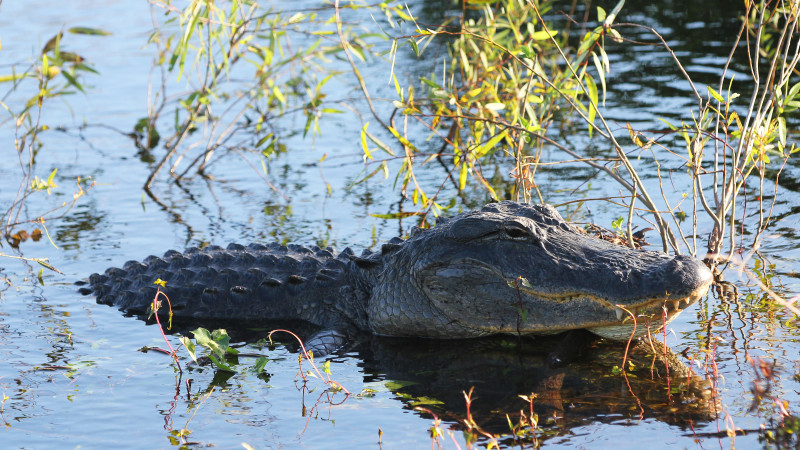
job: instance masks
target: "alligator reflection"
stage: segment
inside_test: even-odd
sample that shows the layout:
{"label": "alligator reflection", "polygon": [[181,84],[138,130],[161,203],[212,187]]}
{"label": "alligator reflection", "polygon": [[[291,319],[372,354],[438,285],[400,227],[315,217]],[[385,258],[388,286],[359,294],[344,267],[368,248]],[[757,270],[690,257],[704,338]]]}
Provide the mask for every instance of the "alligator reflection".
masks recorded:
{"label": "alligator reflection", "polygon": [[[369,335],[351,335],[349,341],[333,359],[357,358],[366,383],[383,383],[407,408],[425,417],[430,417],[429,411],[455,428],[464,427],[467,410],[464,394],[474,387],[470,411],[473,420],[482,430],[505,439],[512,439],[509,423],[519,424],[521,411],[528,412],[531,406],[538,418],[536,437],[539,441],[568,433],[572,428],[595,423],[636,424],[639,420],[654,419],[682,429],[689,435],[694,427],[716,419],[720,406],[704,371],[695,366],[693,370],[668,348],[654,339],[655,351],[646,340],[632,345],[625,360],[626,376],[621,373],[626,346],[618,342],[597,341],[591,344],[578,359],[562,367],[552,368],[548,363],[548,355],[563,341],[561,336],[518,339],[512,336],[456,340],[392,338]],[[263,323],[256,329],[228,323],[208,324],[227,329],[235,342],[255,342],[264,337]],[[293,321],[288,327],[306,340],[320,330],[306,323]],[[296,341],[275,335],[292,353],[300,351]],[[231,373],[225,373],[223,378],[215,377],[206,391],[214,385],[224,385]],[[535,396],[531,405],[519,396]]]}
{"label": "alligator reflection", "polygon": [[624,346],[599,342],[593,345],[580,360],[558,369],[548,368],[544,349],[553,345],[546,339],[517,341],[513,338],[482,339],[459,341],[414,340],[372,337],[360,344],[358,351],[368,381],[393,381],[388,386],[403,386],[393,390],[408,408],[414,408],[419,399],[424,399],[425,406],[440,418],[450,421],[464,420],[466,413],[464,393],[474,386],[471,414],[480,427],[493,434],[509,434],[508,414],[514,424],[518,423],[521,410],[528,410],[529,404],[518,396],[535,394],[533,409],[538,416],[542,437],[561,434],[576,426],[597,422],[617,422],[629,420],[633,423],[641,419],[654,419],[688,429],[694,424],[714,420],[719,409],[707,380],[692,371],[673,353],[658,346],[655,355],[649,344],[642,343],[629,350],[627,380],[619,372],[625,352]]}

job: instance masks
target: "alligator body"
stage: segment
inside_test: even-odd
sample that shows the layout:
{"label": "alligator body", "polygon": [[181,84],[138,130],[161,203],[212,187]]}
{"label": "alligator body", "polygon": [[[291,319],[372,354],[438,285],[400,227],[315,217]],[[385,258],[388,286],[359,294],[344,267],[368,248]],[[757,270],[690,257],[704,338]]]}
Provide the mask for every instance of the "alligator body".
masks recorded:
{"label": "alligator body", "polygon": [[633,332],[635,315],[637,335],[656,330],[706,293],[713,276],[697,258],[624,248],[584,234],[565,222],[552,206],[501,201],[454,217],[428,230],[414,229],[406,240],[394,239],[376,252],[366,250],[359,256],[348,248],[337,255],[329,248],[251,244],[188,249],[185,253],[170,251],[160,258],[153,256],[90,276],[90,290],[100,302],[134,313],[146,313],[156,292],[155,279],[164,279],[173,314],[184,318],[263,321],[302,320],[330,330],[356,329],[382,335],[439,338],[463,338],[501,334],[551,334],[583,328],[608,339],[627,340]]}

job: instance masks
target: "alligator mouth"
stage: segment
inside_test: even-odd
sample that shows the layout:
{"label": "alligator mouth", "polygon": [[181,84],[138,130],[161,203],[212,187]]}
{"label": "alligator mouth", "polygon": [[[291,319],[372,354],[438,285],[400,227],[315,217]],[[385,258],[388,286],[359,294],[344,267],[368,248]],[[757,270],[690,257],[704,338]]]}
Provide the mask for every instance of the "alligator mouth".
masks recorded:
{"label": "alligator mouth", "polygon": [[683,311],[706,295],[710,283],[700,286],[688,295],[682,298],[672,298],[654,299],[632,306],[622,308],[616,305],[612,308],[620,324],[594,327],[587,327],[588,330],[604,338],[619,340],[624,340],[641,337],[648,333],[660,330],[679,315]]}
{"label": "alligator mouth", "polygon": [[634,303],[624,304],[616,304],[608,299],[589,294],[546,294],[527,287],[520,286],[520,290],[529,294],[558,303],[566,303],[578,300],[590,301],[601,306],[607,312],[605,320],[598,320],[595,326],[589,324],[581,326],[601,337],[616,340],[626,340],[643,336],[649,331],[657,331],[676,317],[684,310],[705,296],[711,283],[711,279],[689,293],[678,297],[669,294],[659,297],[652,297]]}
{"label": "alligator mouth", "polygon": [[519,291],[556,303],[568,303],[578,300],[588,300],[594,303],[601,305],[606,309],[613,312],[619,322],[631,319],[631,317],[647,316],[664,311],[668,314],[674,314],[680,312],[700,299],[707,291],[710,283],[705,283],[686,295],[676,297],[668,293],[661,297],[652,297],[638,302],[625,304],[617,303],[602,297],[586,293],[555,294],[545,293],[520,285]]}
{"label": "alligator mouth", "polygon": [[[645,335],[648,331],[656,331],[672,320],[682,311],[696,302],[705,295],[712,281],[712,276],[699,276],[685,284],[675,286],[676,292],[643,292],[639,298],[604,296],[589,292],[573,291],[547,292],[523,280],[501,272],[497,267],[471,258],[465,258],[442,264],[437,264],[426,267],[420,280],[424,290],[441,309],[447,310],[450,317],[458,317],[463,326],[470,327],[470,323],[479,323],[485,328],[502,329],[507,323],[488,323],[483,316],[475,317],[474,308],[465,308],[458,299],[452,299],[452,291],[444,287],[457,284],[464,294],[484,302],[499,301],[500,283],[516,291],[514,299],[520,294],[526,297],[554,305],[552,313],[567,315],[558,318],[552,317],[554,323],[530,323],[530,334],[552,334],[579,328],[588,330],[604,338],[622,341]],[[586,309],[585,315],[576,319],[566,312],[574,308]]]}

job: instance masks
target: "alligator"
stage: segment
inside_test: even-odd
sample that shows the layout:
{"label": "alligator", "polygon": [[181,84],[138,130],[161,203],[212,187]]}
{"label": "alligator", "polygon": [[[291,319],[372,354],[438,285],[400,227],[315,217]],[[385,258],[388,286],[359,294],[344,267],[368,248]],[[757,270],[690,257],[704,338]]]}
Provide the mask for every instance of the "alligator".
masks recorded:
{"label": "alligator", "polygon": [[[355,330],[379,335],[446,339],[467,338],[501,334],[544,335],[584,329],[606,339],[625,340],[659,329],[706,293],[712,281],[712,273],[694,257],[627,248],[593,237],[566,222],[553,206],[502,201],[443,220],[431,229],[414,228],[406,239],[395,238],[376,251],[365,250],[358,256],[349,248],[337,254],[330,248],[254,244],[191,248],[185,252],[169,251],[162,257],[150,256],[141,262],[133,261],[90,277],[88,287],[81,290],[85,294],[93,293],[99,303],[112,305],[130,313],[146,315],[159,288],[168,296],[173,315],[191,320],[306,321],[324,330]],[[163,288],[153,283],[158,279],[167,282]]]}

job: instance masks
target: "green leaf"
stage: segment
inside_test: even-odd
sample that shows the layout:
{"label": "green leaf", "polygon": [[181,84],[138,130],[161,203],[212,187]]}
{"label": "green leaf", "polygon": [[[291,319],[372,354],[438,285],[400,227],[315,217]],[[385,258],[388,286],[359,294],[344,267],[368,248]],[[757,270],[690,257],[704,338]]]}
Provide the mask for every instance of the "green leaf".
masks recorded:
{"label": "green leaf", "polygon": [[613,24],[614,21],[624,5],[625,0],[620,0],[617,4],[607,16],[603,21],[604,27],[608,27]]}
{"label": "green leaf", "polygon": [[472,74],[471,64],[470,66],[469,60],[463,48],[459,48],[459,54],[461,62],[463,69],[469,78]]}
{"label": "green leaf", "polygon": [[181,78],[184,68],[185,60],[189,50],[189,42],[202,16],[204,16],[207,20],[207,10],[205,10],[206,14],[202,14],[204,10],[200,3],[194,3],[189,8],[188,14],[191,14],[191,19],[187,25],[186,25],[178,45],[171,61],[170,70],[172,70],[176,61],[179,63],[178,80]]}
{"label": "green leaf", "polygon": [[420,53],[417,42],[413,39],[409,39],[408,41],[414,52],[419,59]]}
{"label": "green leaf", "polygon": [[15,81],[24,78],[28,76],[25,72],[21,74],[4,75],[0,75],[0,83],[4,82]]}
{"label": "green leaf", "polygon": [[594,128],[590,125],[594,122],[597,112],[596,106],[598,103],[598,96],[597,87],[592,77],[587,74],[585,78],[586,87],[587,87],[588,94],[591,100],[588,113],[588,119],[590,123],[589,128],[590,137]]}
{"label": "green leaf", "polygon": [[322,42],[322,39],[317,39],[313,44],[304,51],[304,54],[307,55],[311,54]]}
{"label": "green leaf", "polygon": [[618,43],[622,43],[623,39],[621,35],[617,30],[613,28],[608,28],[608,33],[610,37],[614,42]]}
{"label": "green leaf", "polygon": [[373,158],[369,149],[367,141],[367,132],[366,132],[369,122],[367,122],[362,128],[360,135],[361,135],[361,139],[362,149],[365,155],[365,159],[369,159],[372,160]]}
{"label": "green leaf", "polygon": [[256,143],[255,148],[259,148],[267,142],[272,140],[273,138],[273,133],[269,133],[263,137]]}
{"label": "green leaf", "polygon": [[506,108],[505,104],[497,102],[493,102],[485,105],[484,107],[489,110],[493,112],[496,112],[502,110]]}
{"label": "green leaf", "polygon": [[[607,53],[603,47],[600,47],[599,49],[602,60],[603,66],[606,74],[610,73],[610,62]],[[605,101],[604,99],[603,103],[603,105]],[[605,98],[605,94],[604,92],[604,96]]]}
{"label": "green leaf", "polygon": [[597,9],[598,20],[599,22],[603,22],[606,18],[606,14],[605,10],[601,7],[598,6]]}
{"label": "green leaf", "polygon": [[106,36],[111,35],[111,33],[101,29],[86,27],[73,27],[68,29],[68,32],[75,34],[88,35],[93,35]]}
{"label": "green leaf", "polygon": [[514,280],[507,281],[507,285],[512,288],[518,288],[520,285],[524,287],[529,289],[533,289],[533,287],[531,283],[526,278],[522,277],[519,278]]}
{"label": "green leaf", "polygon": [[486,142],[475,148],[474,153],[475,157],[478,159],[482,158],[488,154],[499,143],[507,136],[507,132],[506,130],[494,136]]}
{"label": "green leaf", "polygon": [[396,91],[397,94],[401,101],[402,101],[404,97],[403,93],[403,90],[400,85],[398,81],[396,76],[392,73],[392,80],[393,80]]}
{"label": "green leaf", "polygon": [[540,41],[541,40],[546,40],[557,35],[558,31],[556,30],[543,30],[535,32],[531,35],[531,39]]}
{"label": "green leaf", "polygon": [[218,343],[220,347],[224,349],[226,354],[238,354],[238,350],[233,348],[229,347],[230,337],[225,329],[215,329],[211,334],[212,339],[217,343]]}
{"label": "green leaf", "polygon": [[49,263],[46,258],[35,258],[34,261],[42,266],[51,270],[58,273],[62,273]]}
{"label": "green leaf", "polygon": [[602,35],[603,31],[603,27],[598,27],[593,30],[589,32],[584,36],[580,45],[578,49],[577,54],[579,56],[579,60],[575,62],[580,62],[581,58],[580,57],[582,54],[585,57],[586,52],[599,40]]}
{"label": "green leaf", "polygon": [[229,372],[237,372],[222,358],[216,358],[213,354],[209,354],[208,357],[214,364],[217,369]]}
{"label": "green leaf", "polygon": [[410,405],[414,406],[437,405],[443,405],[445,402],[429,397],[422,396],[416,398],[410,402]]}
{"label": "green leaf", "polygon": [[307,113],[307,118],[306,123],[304,127],[303,137],[307,137],[306,136],[313,122],[315,117],[313,114],[309,113],[308,115]]}
{"label": "green leaf", "polygon": [[468,171],[468,165],[466,161],[462,161],[459,174],[459,191],[463,191],[466,186],[466,183]]}
{"label": "green leaf", "polygon": [[[595,67],[598,72],[598,76],[600,79],[603,95],[603,105],[605,101],[606,88],[605,75],[605,70],[596,53],[592,52],[591,54]],[[599,104],[597,96],[596,87],[595,85],[595,95],[593,99],[595,105]]]}
{"label": "green leaf", "polygon": [[54,178],[56,175],[58,169],[56,167],[51,173],[48,178],[47,183],[48,185],[52,185],[53,183]]}
{"label": "green leaf", "polygon": [[785,147],[787,135],[786,120],[784,117],[780,117],[777,119],[778,123],[778,134],[779,140],[781,147]]}
{"label": "green leaf", "polygon": [[257,373],[262,373],[269,359],[263,356],[259,356],[256,360],[253,370]]}
{"label": "green leaf", "polygon": [[710,95],[719,102],[724,104],[725,102],[724,98],[711,87],[712,86],[707,86],[707,89]]}
{"label": "green leaf", "polygon": [[659,120],[666,124],[672,131],[677,131],[678,129],[678,128],[666,120],[662,118],[659,118]]}
{"label": "green leaf", "polygon": [[298,12],[293,15],[290,18],[288,22],[290,24],[302,22],[306,15],[304,13]]}
{"label": "green leaf", "polygon": [[179,338],[180,342],[182,343],[193,360],[196,364],[198,362],[196,356],[196,350],[194,342],[187,337],[183,336]]}
{"label": "green leaf", "polygon": [[786,101],[791,101],[798,93],[800,90],[800,83],[797,83],[790,89],[786,97]]}
{"label": "green leaf", "polygon": [[416,152],[418,151],[416,147],[407,139],[401,135],[399,133],[394,127],[390,126],[389,128],[388,126],[388,131],[403,145],[409,148],[413,151]]}
{"label": "green leaf", "polygon": [[787,102],[784,106],[784,112],[790,112],[800,108],[800,101],[790,101],[792,102]]}
{"label": "green leaf", "polygon": [[395,153],[391,150],[391,148],[376,137],[374,136],[366,130],[366,126],[362,131],[363,131],[372,142],[376,144],[380,148],[390,155],[395,157]]}
{"label": "green leaf", "polygon": [[[228,343],[230,339],[225,331],[226,330],[215,330],[212,335],[207,329],[200,327],[195,330],[192,333],[198,345],[202,345],[210,350],[215,354],[223,358],[225,356]],[[219,338],[219,332],[222,332],[228,338],[221,340],[224,342],[218,342],[215,337]]]}
{"label": "green leaf", "polygon": [[85,94],[86,93],[82,87],[77,81],[68,71],[62,69],[61,73],[67,80],[69,84],[73,86]]}
{"label": "green leaf", "polygon": [[408,386],[412,386],[418,384],[417,382],[411,381],[393,380],[395,381],[386,381],[384,384],[389,391],[396,392]]}
{"label": "green leaf", "polygon": [[99,74],[99,72],[92,68],[84,64],[77,64],[73,67],[77,72],[77,70],[86,71],[95,74]]}
{"label": "green leaf", "polygon": [[279,86],[275,85],[272,90],[273,94],[275,97],[280,103],[285,105],[287,101],[286,102],[286,98],[278,87]]}
{"label": "green leaf", "polygon": [[416,212],[398,212],[400,213],[378,214],[370,214],[371,217],[382,219],[400,219],[420,215]]}

